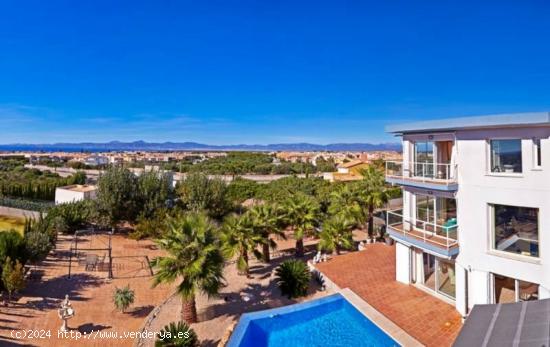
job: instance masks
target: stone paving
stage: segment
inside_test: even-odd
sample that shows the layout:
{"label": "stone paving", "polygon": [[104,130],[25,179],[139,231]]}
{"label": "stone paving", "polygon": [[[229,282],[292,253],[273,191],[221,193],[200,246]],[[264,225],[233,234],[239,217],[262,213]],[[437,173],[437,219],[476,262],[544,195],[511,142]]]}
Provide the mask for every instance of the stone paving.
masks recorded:
{"label": "stone paving", "polygon": [[[84,265],[73,264],[73,277],[68,280],[68,257],[71,237],[60,236],[56,250],[36,269],[44,272],[41,279],[29,281],[27,287],[16,302],[9,305],[0,307],[0,345],[65,346],[132,346],[136,337],[120,337],[122,334],[139,330],[145,318],[155,306],[159,304],[173,292],[173,287],[164,285],[151,290],[151,275],[147,260],[162,254],[151,241],[135,241],[118,234],[112,238],[113,251],[113,270],[115,279],[107,280],[107,271],[86,271]],[[62,325],[57,313],[58,306],[67,293],[72,305],[76,312],[75,317],[69,320],[68,325],[73,333],[86,333],[87,339],[78,340],[58,336],[58,329]],[[128,285],[135,291],[135,302],[124,314],[114,308],[112,298],[115,287],[122,287]],[[52,332],[50,338],[19,339],[11,336],[11,332],[25,330]],[[104,248],[107,240],[104,236],[98,236],[93,239],[82,238],[79,248]],[[94,337],[92,331],[98,334],[118,333],[118,337],[104,338]],[[89,251],[102,257],[107,251]]]}
{"label": "stone paving", "polygon": [[376,309],[416,339],[427,346],[451,346],[462,326],[461,317],[453,306],[438,299],[411,285],[406,285],[395,281],[395,247],[378,243],[368,245],[364,251],[354,252],[336,257],[325,263],[316,264],[316,268],[341,288],[349,288]]}

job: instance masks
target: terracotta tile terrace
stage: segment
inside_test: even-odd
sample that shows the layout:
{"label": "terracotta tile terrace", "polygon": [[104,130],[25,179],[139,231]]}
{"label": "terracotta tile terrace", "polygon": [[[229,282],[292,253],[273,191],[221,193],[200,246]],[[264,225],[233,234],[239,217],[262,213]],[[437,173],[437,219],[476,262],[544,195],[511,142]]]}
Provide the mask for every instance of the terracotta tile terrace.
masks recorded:
{"label": "terracotta tile terrace", "polygon": [[318,264],[315,266],[340,288],[349,288],[381,313],[419,341],[427,346],[451,346],[462,326],[461,318],[454,307],[410,285],[406,285],[395,281],[395,246],[388,246],[384,244],[367,245],[365,251],[355,252],[335,257],[325,263]]}

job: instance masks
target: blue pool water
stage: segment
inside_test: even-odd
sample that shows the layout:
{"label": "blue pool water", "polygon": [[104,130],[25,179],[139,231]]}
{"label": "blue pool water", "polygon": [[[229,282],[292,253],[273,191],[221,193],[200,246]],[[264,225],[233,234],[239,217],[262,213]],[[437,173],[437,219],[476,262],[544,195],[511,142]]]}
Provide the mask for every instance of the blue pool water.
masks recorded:
{"label": "blue pool water", "polygon": [[340,294],[335,295],[305,303],[243,315],[229,342],[228,347],[311,347],[329,346],[334,347],[367,346],[399,346],[399,344],[361,313]]}

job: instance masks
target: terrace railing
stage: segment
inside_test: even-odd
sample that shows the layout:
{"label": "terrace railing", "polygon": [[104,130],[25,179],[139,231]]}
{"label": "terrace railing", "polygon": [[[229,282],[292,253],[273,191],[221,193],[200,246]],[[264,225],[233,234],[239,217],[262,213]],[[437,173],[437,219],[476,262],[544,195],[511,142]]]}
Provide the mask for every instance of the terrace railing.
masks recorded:
{"label": "terrace railing", "polygon": [[402,210],[396,210],[392,211],[388,211],[386,218],[387,227],[406,236],[410,236],[421,240],[426,243],[434,244],[448,249],[458,244],[458,225],[456,224],[456,220],[450,220],[443,225],[435,223],[417,220],[415,221],[408,220],[402,216]]}
{"label": "terrace railing", "polygon": [[423,181],[450,182],[456,181],[455,171],[450,163],[419,162],[410,162],[406,163],[402,161],[386,161],[386,176],[402,178],[403,179],[410,179]]}

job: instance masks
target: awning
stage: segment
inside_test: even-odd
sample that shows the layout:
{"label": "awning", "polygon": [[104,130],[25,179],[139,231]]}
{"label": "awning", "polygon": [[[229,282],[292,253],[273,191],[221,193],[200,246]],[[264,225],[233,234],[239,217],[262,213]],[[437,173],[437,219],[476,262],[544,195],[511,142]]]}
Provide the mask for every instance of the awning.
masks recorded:
{"label": "awning", "polygon": [[489,305],[475,305],[467,319],[453,346],[458,347],[485,346],[496,346],[500,347],[507,346],[550,346],[550,299],[535,301],[529,301],[516,303]]}

